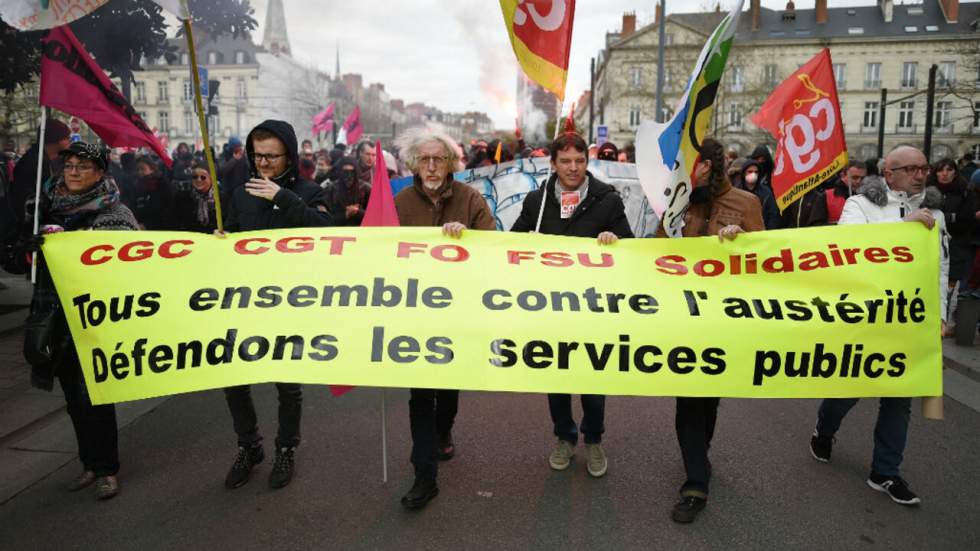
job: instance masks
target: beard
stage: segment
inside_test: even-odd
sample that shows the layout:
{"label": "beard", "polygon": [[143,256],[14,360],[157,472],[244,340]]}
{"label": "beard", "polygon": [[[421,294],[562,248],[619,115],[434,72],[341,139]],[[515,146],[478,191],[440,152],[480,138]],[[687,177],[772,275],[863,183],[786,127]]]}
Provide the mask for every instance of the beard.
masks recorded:
{"label": "beard", "polygon": [[426,189],[434,191],[438,189],[442,186],[443,182],[439,181],[431,181],[423,180],[423,185]]}

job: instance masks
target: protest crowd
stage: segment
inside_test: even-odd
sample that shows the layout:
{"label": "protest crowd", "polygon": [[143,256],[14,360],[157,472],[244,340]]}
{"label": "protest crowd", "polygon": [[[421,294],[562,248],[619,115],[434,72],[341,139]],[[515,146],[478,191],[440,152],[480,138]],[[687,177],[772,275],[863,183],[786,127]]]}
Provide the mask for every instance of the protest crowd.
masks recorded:
{"label": "protest crowd", "polygon": [[[292,126],[272,119],[257,126],[243,141],[233,137],[218,157],[218,186],[211,181],[204,155],[181,142],[174,151],[171,169],[149,151],[113,150],[99,144],[69,143],[67,126],[49,119],[43,146],[36,144],[20,158],[5,152],[6,209],[17,216],[4,241],[4,269],[20,274],[28,270],[27,255],[42,238],[32,234],[37,155],[42,155],[46,181],[39,209],[41,231],[118,230],[174,230],[207,233],[217,232],[214,193],[222,195],[225,232],[360,224],[370,196],[376,158],[374,145],[368,141],[315,151],[310,140],[298,143]],[[715,139],[706,138],[696,172],[697,186],[683,231],[685,237],[710,236],[733,240],[741,233],[810,226],[906,221],[943,227],[949,235],[948,268],[944,268],[946,308],[944,332],[952,333],[957,301],[980,299],[980,174],[972,159],[943,159],[931,165],[913,148],[897,148],[883,159],[851,160],[845,168],[780,216],[769,185],[774,162],[767,146],[760,145],[749,158],[738,158]],[[602,245],[633,237],[619,193],[587,170],[590,159],[630,162],[612,143],[591,146],[571,128],[545,147],[532,148],[521,142],[500,144],[500,163],[526,157],[548,156],[554,173],[544,186],[528,194],[512,231],[596,238]],[[455,171],[498,163],[487,151],[497,151],[497,141],[476,140],[467,148],[438,131],[421,129],[407,134],[392,151],[383,151],[389,177],[411,175],[415,183],[397,194],[395,203],[402,225],[439,226],[446,235],[460,237],[467,229],[495,230],[489,207],[478,191],[452,178]],[[50,390],[58,378],[75,427],[83,471],[67,488],[74,491],[94,484],[97,498],[106,499],[119,493],[119,462],[114,405],[92,406],[86,394],[79,361],[63,318],[54,330],[58,344],[46,362],[35,358],[34,385]],[[421,508],[437,495],[437,463],[454,458],[452,430],[460,399],[458,391],[412,389],[409,403],[416,482],[401,501],[407,509]],[[711,473],[709,451],[718,416],[718,398],[677,398],[676,429],[687,477],[671,516],[678,522],[692,522],[706,504]],[[570,468],[580,431],[584,437],[586,470],[594,477],[605,476],[609,463],[601,444],[605,426],[605,395],[582,395],[582,422],[574,421],[570,395],[547,395],[557,445],[547,460],[553,470]],[[910,398],[881,398],[869,484],[905,506],[920,502],[900,474],[910,413]],[[227,488],[242,487],[265,456],[249,386],[224,389],[239,447],[225,481]],[[302,389],[300,384],[279,383],[278,429],[268,484],[275,489],[289,484],[294,474],[294,455],[300,443]],[[857,399],[826,399],[817,413],[810,449],[816,461],[830,461],[836,429]],[[58,302],[54,288],[41,263],[34,307]],[[577,197],[570,212],[566,207],[569,193]]]}
{"label": "protest crowd", "polygon": [[[519,131],[512,141],[489,136],[461,145],[437,128],[419,127],[404,131],[387,152],[370,139],[317,149],[311,139],[298,140],[297,129],[282,120],[265,120],[243,137],[234,136],[213,156],[217,164],[214,180],[204,150],[182,142],[170,154],[172,165],[149,148],[110,148],[100,143],[72,142],[67,124],[50,117],[39,142],[18,155],[11,142],[0,155],[0,182],[4,189],[0,262],[7,273],[38,274],[24,344],[34,386],[51,391],[56,381],[63,391],[77,440],[82,470],[66,489],[73,492],[93,486],[97,500],[119,495],[121,464],[115,406],[93,404],[88,395],[80,361],[41,249],[46,234],[92,230],[133,231],[180,231],[222,236],[238,232],[294,228],[362,225],[376,182],[410,176],[412,183],[396,194],[394,204],[402,226],[429,226],[454,239],[474,230],[498,230],[491,208],[481,192],[454,177],[459,172],[531,158],[550,161],[550,177],[524,197],[517,220],[507,231],[588,238],[607,248],[619,240],[634,239],[619,192],[590,171],[590,162],[636,163],[635,144],[590,144],[569,124],[548,143],[526,144]],[[921,150],[902,145],[879,159],[854,159],[781,212],[773,188],[774,150],[762,143],[744,159],[711,136],[703,138],[691,176],[693,187],[680,238],[738,239],[740,234],[822,226],[899,222],[939,228],[943,336],[963,330],[976,337],[978,320],[958,315],[965,305],[980,300],[980,172],[974,158],[928,160]],[[411,429],[414,483],[400,500],[405,509],[421,509],[438,496],[438,465],[455,457],[454,423],[463,400],[458,390],[411,388],[407,411]],[[716,430],[725,430],[717,397],[676,397],[675,428],[686,477],[679,485],[680,498],[669,513],[675,522],[692,523],[707,505],[712,474],[711,446]],[[555,446],[542,463],[559,472],[572,467],[581,431],[585,468],[591,477],[606,477],[614,460],[604,452],[606,395],[580,395],[583,417],[576,422],[570,394],[546,394]],[[913,506],[921,502],[901,473],[909,426],[911,398],[880,398],[867,485],[900,505]],[[248,385],[222,389],[229,413],[227,490],[243,487],[267,456],[258,420],[272,412],[257,412]],[[276,383],[279,408],[267,485],[275,489],[286,487],[297,474],[295,457],[301,445],[303,386],[297,383]],[[836,433],[858,398],[827,398],[813,414],[814,427],[800,427],[800,442],[818,462],[831,462]],[[661,223],[654,238],[667,238],[667,228]],[[43,185],[35,202],[39,166]]]}

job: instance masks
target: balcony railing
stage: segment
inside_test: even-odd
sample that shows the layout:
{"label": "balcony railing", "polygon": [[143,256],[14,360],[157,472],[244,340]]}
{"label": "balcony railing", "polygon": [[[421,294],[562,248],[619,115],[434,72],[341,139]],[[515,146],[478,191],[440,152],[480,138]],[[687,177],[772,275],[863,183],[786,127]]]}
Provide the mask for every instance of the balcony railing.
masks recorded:
{"label": "balcony railing", "polygon": [[918,85],[917,79],[902,79],[900,83],[900,88],[907,90],[912,90],[917,89]]}
{"label": "balcony railing", "polygon": [[918,133],[918,125],[913,124],[907,125],[898,124],[895,128],[895,134],[913,135]]}
{"label": "balcony railing", "polygon": [[874,80],[864,80],[864,89],[869,90],[875,90],[881,88],[881,79],[876,79]]}
{"label": "balcony railing", "polygon": [[878,134],[878,125],[876,124],[872,126],[867,126],[863,124],[860,127],[860,134]]}
{"label": "balcony railing", "polygon": [[933,132],[937,134],[953,134],[953,127],[952,123],[948,123],[942,126],[938,125],[934,125]]}

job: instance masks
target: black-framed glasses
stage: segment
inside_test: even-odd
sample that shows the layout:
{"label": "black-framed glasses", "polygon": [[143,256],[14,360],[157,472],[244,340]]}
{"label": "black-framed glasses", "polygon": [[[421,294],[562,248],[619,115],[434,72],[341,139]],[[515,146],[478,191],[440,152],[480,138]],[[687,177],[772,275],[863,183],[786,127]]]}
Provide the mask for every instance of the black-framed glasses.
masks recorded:
{"label": "black-framed glasses", "polygon": [[418,157],[417,161],[420,166],[427,166],[431,163],[438,167],[442,166],[448,162],[448,156],[424,156],[422,157]]}
{"label": "black-framed glasses", "polygon": [[263,154],[257,153],[253,154],[253,158],[256,163],[261,162],[271,163],[281,158],[286,156],[286,154]]}
{"label": "black-framed glasses", "polygon": [[894,167],[889,170],[896,171],[900,170],[904,171],[909,174],[912,174],[917,172],[922,174],[927,175],[931,172],[931,167],[928,165],[903,165],[905,166]]}
{"label": "black-framed glasses", "polygon": [[64,172],[71,172],[76,171],[80,173],[85,172],[91,171],[95,169],[95,165],[88,163],[66,163],[63,167]]}

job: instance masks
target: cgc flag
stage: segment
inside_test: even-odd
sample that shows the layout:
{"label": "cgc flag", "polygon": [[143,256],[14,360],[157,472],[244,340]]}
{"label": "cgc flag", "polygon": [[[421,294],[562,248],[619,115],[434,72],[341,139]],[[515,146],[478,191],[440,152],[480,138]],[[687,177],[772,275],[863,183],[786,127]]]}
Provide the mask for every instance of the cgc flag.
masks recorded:
{"label": "cgc flag", "polygon": [[772,186],[778,207],[782,211],[809,192],[844,168],[848,159],[830,52],[825,48],[777,87],[752,119],[753,123],[769,132],[777,141],[776,158],[772,181]]}

